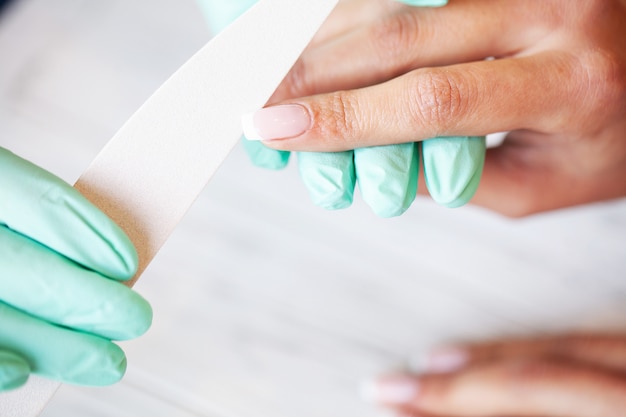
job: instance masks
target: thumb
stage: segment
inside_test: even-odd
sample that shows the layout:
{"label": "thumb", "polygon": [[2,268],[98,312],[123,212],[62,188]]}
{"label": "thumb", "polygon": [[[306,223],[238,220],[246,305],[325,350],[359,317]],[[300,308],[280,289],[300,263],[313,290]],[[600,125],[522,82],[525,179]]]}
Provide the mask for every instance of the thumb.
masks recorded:
{"label": "thumb", "polygon": [[0,392],[14,389],[23,385],[28,379],[30,372],[30,367],[28,363],[25,359],[18,355],[8,351],[0,350]]}

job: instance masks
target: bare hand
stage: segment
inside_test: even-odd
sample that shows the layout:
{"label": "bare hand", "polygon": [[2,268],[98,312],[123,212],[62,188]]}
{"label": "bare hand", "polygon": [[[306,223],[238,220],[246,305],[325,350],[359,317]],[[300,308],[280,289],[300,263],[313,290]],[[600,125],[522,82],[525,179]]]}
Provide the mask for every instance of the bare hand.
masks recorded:
{"label": "bare hand", "polygon": [[292,125],[293,131],[277,135],[266,129],[266,144],[274,149],[309,151],[337,151],[367,146],[416,141],[438,136],[476,136],[503,131],[510,132],[503,145],[489,151],[481,185],[472,202],[512,216],[520,216],[542,211],[626,196],[626,2],[618,0],[591,0],[575,2],[568,0],[453,0],[445,7],[429,9],[404,6],[390,0],[348,0],[343,2],[316,39],[303,55],[274,97],[272,103],[302,105],[301,121]]}
{"label": "bare hand", "polygon": [[436,351],[426,359],[425,373],[421,376],[411,375],[387,375],[377,380],[368,391],[372,398],[396,410],[401,415],[416,417],[493,417],[500,416],[533,417],[615,417],[624,415],[626,408],[626,336],[584,336],[578,335],[532,340],[519,340],[461,347]]}

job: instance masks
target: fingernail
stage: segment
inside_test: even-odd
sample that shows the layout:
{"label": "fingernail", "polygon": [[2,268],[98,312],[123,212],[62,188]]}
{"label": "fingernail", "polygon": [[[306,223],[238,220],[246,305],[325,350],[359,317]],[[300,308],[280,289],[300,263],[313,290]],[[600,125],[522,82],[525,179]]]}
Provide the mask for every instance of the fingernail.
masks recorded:
{"label": "fingernail", "polygon": [[429,354],[416,357],[410,360],[410,367],[412,371],[422,373],[449,373],[463,368],[469,362],[469,355],[464,349],[453,347],[448,347],[446,348],[442,348],[431,351]]}
{"label": "fingernail", "polygon": [[253,113],[247,114],[242,117],[242,124],[245,137],[249,140],[262,141],[292,138],[301,135],[311,127],[311,119],[309,113],[305,107],[295,104],[282,105],[264,108]]}
{"label": "fingernail", "polygon": [[416,379],[406,376],[395,376],[391,377],[385,377],[364,382],[361,387],[361,397],[366,401],[392,405],[400,405],[407,404],[415,400],[419,392],[419,384]]}

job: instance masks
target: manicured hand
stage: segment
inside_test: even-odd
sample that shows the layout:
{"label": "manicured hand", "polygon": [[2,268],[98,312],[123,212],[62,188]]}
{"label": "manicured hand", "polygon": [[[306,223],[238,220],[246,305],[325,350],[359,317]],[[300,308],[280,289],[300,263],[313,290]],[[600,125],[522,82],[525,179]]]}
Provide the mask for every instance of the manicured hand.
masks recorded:
{"label": "manicured hand", "polygon": [[[440,204],[450,207],[457,207],[467,203],[476,191],[484,163],[485,137],[447,137],[426,141],[423,147],[416,143],[406,143],[329,153],[325,152],[301,152],[297,154],[300,173],[314,203],[328,209],[341,209],[352,205],[356,185],[358,184],[362,197],[377,215],[384,217],[398,216],[406,211],[414,201],[417,190],[420,160],[423,160],[425,177],[431,196]],[[334,15],[320,32],[313,44],[320,45],[332,41],[338,27],[346,23],[337,23],[337,15],[351,20],[365,13],[374,13],[382,6],[375,2],[345,1],[340,3]],[[257,0],[226,1],[222,0],[201,0],[201,5],[212,29],[218,31]],[[258,142],[244,140],[244,146],[254,164],[268,169],[282,169],[288,164],[290,153],[271,149]],[[443,6],[447,1],[437,0],[403,1],[414,6]],[[307,89],[306,94],[325,92],[324,90]],[[249,140],[256,134],[247,130]],[[394,8],[405,7],[398,3],[394,3]]]}
{"label": "manicured hand", "polygon": [[487,417],[508,416],[541,417],[615,417],[624,415],[626,408],[626,336],[576,335],[529,340],[514,340],[494,343],[460,346],[435,351],[422,360],[422,375],[400,374],[382,376],[364,387],[364,393],[368,398],[391,408],[403,416],[420,417]]}
{"label": "manicured hand", "polygon": [[455,0],[441,8],[414,8],[391,1],[353,0],[338,8],[322,32],[302,56],[272,100],[272,106],[249,117],[251,135],[266,140],[265,145],[277,150],[331,152],[389,144],[408,143],[437,136],[479,136],[500,131],[510,131],[503,145],[488,152],[481,184],[473,202],[513,217],[626,195],[626,90],[626,4],[618,0],[576,2],[575,7],[570,0],[525,1]]}

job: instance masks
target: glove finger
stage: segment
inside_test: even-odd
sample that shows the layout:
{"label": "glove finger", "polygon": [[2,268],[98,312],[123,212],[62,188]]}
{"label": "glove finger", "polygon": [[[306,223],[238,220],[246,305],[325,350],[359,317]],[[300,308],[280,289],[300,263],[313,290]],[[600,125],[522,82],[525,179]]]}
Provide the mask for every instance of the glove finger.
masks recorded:
{"label": "glove finger", "polygon": [[298,164],[300,174],[314,204],[329,210],[335,210],[349,207],[352,203],[356,181],[354,155],[353,151],[332,153],[314,153],[304,152],[298,153]]}
{"label": "glove finger", "polygon": [[15,389],[25,384],[30,374],[30,367],[27,361],[20,356],[12,352],[0,349],[0,392]]}
{"label": "glove finger", "polygon": [[31,314],[57,324],[117,340],[123,340],[136,337],[144,333],[151,324],[152,312],[149,304],[139,294],[116,281],[105,279],[96,273],[78,266],[70,260],[52,251],[38,243],[4,227],[0,227],[0,296],[2,301]]}
{"label": "glove finger", "polygon": [[45,377],[67,383],[95,386],[109,385],[120,380],[126,370],[126,358],[123,351],[117,346],[106,339],[54,326],[0,302],[0,349],[19,353],[29,364],[32,373]]}
{"label": "glove finger", "polygon": [[244,139],[242,141],[245,149],[249,157],[253,164],[262,168],[276,170],[284,169],[288,164],[290,152],[286,151],[279,151],[268,148],[260,142],[251,141]]}
{"label": "glove finger", "polygon": [[425,178],[429,193],[437,203],[450,208],[459,207],[467,203],[474,195],[479,185],[484,165],[486,149],[486,137],[442,137],[423,141],[422,148]]}
{"label": "glove finger", "polygon": [[424,371],[431,373],[450,364],[455,365],[453,370],[483,363],[504,360],[538,360],[545,359],[575,362],[626,374],[626,334],[598,333],[592,333],[580,334],[572,334],[526,338],[515,338],[456,346],[444,347],[431,351],[423,360]]}
{"label": "glove finger", "polygon": [[404,144],[355,149],[355,165],[358,184],[363,199],[379,217],[390,217],[402,215],[410,206],[416,197],[419,165],[418,143],[406,143]]}
{"label": "glove finger", "polygon": [[132,278],[137,267],[137,254],[131,242],[120,228],[72,187],[57,177],[0,147],[0,189],[2,193],[0,200],[0,225],[4,225],[47,246],[84,266],[114,279],[125,280]]}

